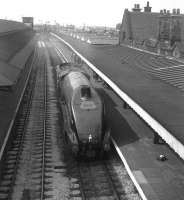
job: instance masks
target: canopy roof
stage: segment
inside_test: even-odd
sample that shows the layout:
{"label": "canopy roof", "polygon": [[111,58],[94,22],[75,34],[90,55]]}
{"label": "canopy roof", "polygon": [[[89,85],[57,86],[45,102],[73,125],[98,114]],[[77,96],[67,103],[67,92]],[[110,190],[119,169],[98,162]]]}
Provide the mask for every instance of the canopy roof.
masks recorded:
{"label": "canopy roof", "polygon": [[19,75],[21,70],[14,66],[6,63],[2,61],[0,61],[0,86],[10,86],[16,83],[16,81]]}

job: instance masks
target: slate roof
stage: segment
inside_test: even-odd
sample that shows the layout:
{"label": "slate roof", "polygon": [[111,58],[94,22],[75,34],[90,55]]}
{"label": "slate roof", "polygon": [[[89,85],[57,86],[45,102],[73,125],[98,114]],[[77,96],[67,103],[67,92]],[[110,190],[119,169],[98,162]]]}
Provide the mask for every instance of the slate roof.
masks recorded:
{"label": "slate roof", "polygon": [[11,59],[9,62],[9,63],[12,67],[13,64],[14,68],[16,68],[20,70],[22,70],[23,69],[25,64],[27,60],[30,55],[30,51],[34,48],[34,43],[32,39],[31,41],[28,41],[30,42],[26,44],[26,46],[19,51],[17,52],[16,53]]}
{"label": "slate roof", "polygon": [[27,43],[31,40],[32,36],[33,38],[34,33],[31,29],[24,25],[23,23],[5,20],[0,20],[0,87],[7,86],[13,86],[17,81],[28,57],[32,48],[32,45]]}
{"label": "slate roof", "polygon": [[0,19],[0,34],[13,31],[28,29],[28,27],[24,24],[20,22],[12,21],[8,20],[4,20]]}
{"label": "slate roof", "polygon": [[16,84],[18,79],[20,78],[20,75],[24,69],[25,65],[26,62],[31,53],[34,48],[35,42],[33,38],[24,48],[19,51],[13,56],[9,62],[7,62],[0,60],[0,87],[4,86],[2,87],[12,86]]}
{"label": "slate roof", "polygon": [[1,76],[0,81],[0,85],[7,86],[13,85],[16,81],[20,72],[20,69],[16,68],[16,67],[6,63],[2,61],[0,61],[0,74]]}
{"label": "slate roof", "polygon": [[1,74],[0,75],[0,87],[5,86],[9,86],[13,85],[13,82],[11,81],[7,78]]}
{"label": "slate roof", "polygon": [[[161,15],[160,13],[156,12],[144,12],[134,11],[130,11],[127,9],[125,9],[122,21],[119,38],[121,43],[122,40],[127,41],[125,40],[131,39],[135,41],[142,41],[146,42],[147,45],[152,46],[156,46],[156,43],[153,41],[146,41],[148,40],[153,39],[158,39],[159,33],[159,19]],[[184,15],[180,13],[179,18],[180,16],[181,30],[181,43],[184,43]],[[183,52],[183,48],[181,44],[177,44],[179,49],[180,48]],[[123,38],[123,32],[127,33],[126,34],[126,38]],[[171,17],[175,17],[175,15],[171,14]]]}
{"label": "slate roof", "polygon": [[131,28],[132,29],[133,39],[137,40],[144,40],[150,38],[157,38],[158,34],[158,30],[159,18],[160,14],[159,13],[147,12],[129,12],[129,16]]}

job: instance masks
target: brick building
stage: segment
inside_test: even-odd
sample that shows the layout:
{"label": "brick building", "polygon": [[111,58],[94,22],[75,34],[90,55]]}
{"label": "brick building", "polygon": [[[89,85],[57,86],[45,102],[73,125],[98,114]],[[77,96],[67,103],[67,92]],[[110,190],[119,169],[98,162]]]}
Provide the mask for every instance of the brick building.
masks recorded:
{"label": "brick building", "polygon": [[169,11],[164,9],[159,12],[152,12],[150,6],[148,1],[142,12],[139,4],[135,4],[131,12],[127,9],[125,9],[120,30],[119,39],[119,43],[129,44],[134,46],[167,55],[173,55],[177,57],[183,56],[184,49],[183,44],[184,46],[184,15],[180,13],[180,9],[173,9],[172,13]]}

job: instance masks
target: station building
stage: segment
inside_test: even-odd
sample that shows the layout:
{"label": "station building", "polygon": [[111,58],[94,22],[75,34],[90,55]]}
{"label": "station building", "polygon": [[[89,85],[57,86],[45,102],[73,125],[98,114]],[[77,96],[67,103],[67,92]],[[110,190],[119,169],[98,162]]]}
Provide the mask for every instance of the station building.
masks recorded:
{"label": "station building", "polygon": [[125,9],[119,34],[119,44],[128,44],[140,48],[166,55],[172,55],[176,57],[184,57],[184,15],[180,13],[180,9],[173,9],[171,13],[169,10],[164,9],[159,12],[152,12],[152,6],[151,8],[148,1],[142,12],[139,4],[135,4],[131,12],[127,9]]}
{"label": "station building", "polygon": [[34,18],[32,17],[22,17],[22,22],[26,25],[32,28],[33,28],[34,24]]}

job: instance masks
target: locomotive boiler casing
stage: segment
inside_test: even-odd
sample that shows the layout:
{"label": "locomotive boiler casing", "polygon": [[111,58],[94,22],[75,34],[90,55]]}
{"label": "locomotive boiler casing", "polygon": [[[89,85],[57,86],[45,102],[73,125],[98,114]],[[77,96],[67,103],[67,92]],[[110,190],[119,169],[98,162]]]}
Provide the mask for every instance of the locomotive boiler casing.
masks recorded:
{"label": "locomotive boiler casing", "polygon": [[89,154],[90,157],[96,154],[101,152],[105,152],[109,151],[110,147],[109,141],[110,139],[110,133],[107,129],[105,117],[105,111],[104,104],[96,90],[93,88],[88,78],[84,73],[77,70],[70,70],[66,72],[62,72],[62,76],[60,76],[58,84],[60,90],[61,98],[65,103],[65,113],[67,113],[67,117],[65,125],[65,130],[70,143],[75,154],[81,153],[85,154]]}

